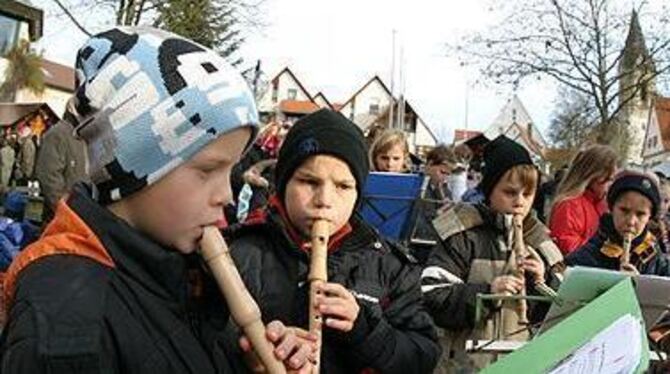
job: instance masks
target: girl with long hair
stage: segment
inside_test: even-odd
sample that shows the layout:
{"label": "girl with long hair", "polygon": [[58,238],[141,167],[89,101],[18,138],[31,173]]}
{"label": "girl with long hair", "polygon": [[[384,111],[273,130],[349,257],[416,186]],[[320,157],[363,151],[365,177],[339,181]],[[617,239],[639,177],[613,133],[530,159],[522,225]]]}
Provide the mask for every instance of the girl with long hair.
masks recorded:
{"label": "girl with long hair", "polygon": [[550,215],[549,224],[552,237],[563,253],[567,254],[582,246],[597,230],[600,216],[608,210],[605,198],[609,187],[617,170],[618,158],[615,152],[611,147],[604,145],[594,145],[578,153],[573,160],[567,173],[559,185]]}

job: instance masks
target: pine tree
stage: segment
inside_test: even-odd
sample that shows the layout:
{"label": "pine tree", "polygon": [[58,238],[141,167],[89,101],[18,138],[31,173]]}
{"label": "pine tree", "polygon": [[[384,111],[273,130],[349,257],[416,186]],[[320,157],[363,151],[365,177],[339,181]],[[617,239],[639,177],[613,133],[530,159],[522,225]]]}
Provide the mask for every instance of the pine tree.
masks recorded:
{"label": "pine tree", "polygon": [[168,0],[159,9],[159,14],[154,25],[195,41],[218,52],[234,65],[240,64],[243,60],[234,56],[235,52],[239,49],[243,41],[238,28],[238,20],[235,15],[236,9],[230,0]]}

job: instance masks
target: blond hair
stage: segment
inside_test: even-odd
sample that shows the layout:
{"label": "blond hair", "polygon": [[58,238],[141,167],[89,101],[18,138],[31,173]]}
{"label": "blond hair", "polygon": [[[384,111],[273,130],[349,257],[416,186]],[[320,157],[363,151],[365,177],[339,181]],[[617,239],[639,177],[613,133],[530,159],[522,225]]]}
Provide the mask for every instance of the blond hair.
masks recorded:
{"label": "blond hair", "polygon": [[386,130],[378,136],[371,145],[369,153],[369,159],[372,170],[378,170],[375,161],[376,157],[381,154],[387,152],[395,146],[400,145],[403,147],[405,156],[404,169],[405,171],[410,170],[409,161],[409,147],[405,133],[400,130]]}
{"label": "blond hair", "polygon": [[591,182],[597,179],[609,177],[616,171],[618,160],[617,154],[611,147],[604,145],[594,145],[577,153],[571,163],[570,167],[557,188],[556,196],[551,209],[561,202],[568,199],[576,197],[584,193]]}

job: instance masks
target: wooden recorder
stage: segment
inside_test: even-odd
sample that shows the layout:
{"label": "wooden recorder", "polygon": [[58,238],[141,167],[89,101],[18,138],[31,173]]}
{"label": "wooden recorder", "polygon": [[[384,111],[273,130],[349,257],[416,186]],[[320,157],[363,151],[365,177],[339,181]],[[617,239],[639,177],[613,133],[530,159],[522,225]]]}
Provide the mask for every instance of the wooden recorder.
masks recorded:
{"label": "wooden recorder", "polygon": [[317,307],[316,300],[321,294],[321,286],[327,282],[327,251],[330,225],[328,221],[324,220],[318,220],[313,223],[311,234],[311,240],[310,269],[308,279],[310,288],[309,325],[309,331],[317,336],[316,364],[315,362],[313,373],[318,374],[320,369],[321,355],[323,317]]}
{"label": "wooden recorder", "polygon": [[272,344],[267,338],[259,307],[248,292],[238,272],[225,241],[216,227],[206,227],[201,240],[201,254],[211,270],[228,305],[233,319],[243,331],[245,336],[249,339],[254,350],[265,367],[266,372],[273,374],[285,374],[286,370],[283,363],[274,354],[274,348]]}

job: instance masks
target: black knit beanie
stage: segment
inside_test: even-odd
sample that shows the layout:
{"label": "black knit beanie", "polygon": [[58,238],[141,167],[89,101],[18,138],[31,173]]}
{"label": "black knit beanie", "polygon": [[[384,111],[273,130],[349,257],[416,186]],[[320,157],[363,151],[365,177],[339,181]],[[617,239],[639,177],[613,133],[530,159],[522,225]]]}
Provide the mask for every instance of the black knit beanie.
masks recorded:
{"label": "black knit beanie", "polygon": [[289,131],[281,147],[279,154],[275,172],[275,183],[278,194],[283,200],[286,186],[296,169],[308,158],[315,155],[330,155],[342,160],[347,164],[356,181],[356,186],[359,201],[369,171],[368,154],[367,146],[362,131],[352,122],[339,113],[326,109],[322,109],[297,121]]}
{"label": "black knit beanie", "polygon": [[484,195],[487,200],[500,178],[510,169],[518,165],[534,165],[532,160],[528,152],[523,146],[503,135],[500,135],[485,146],[483,153],[483,160],[482,179],[479,186]]}
{"label": "black knit beanie", "polygon": [[607,201],[610,211],[617,200],[623,193],[630,191],[638,192],[650,200],[652,207],[652,217],[655,217],[661,202],[660,192],[657,184],[651,177],[643,173],[632,171],[624,171],[619,174],[608,190]]}

